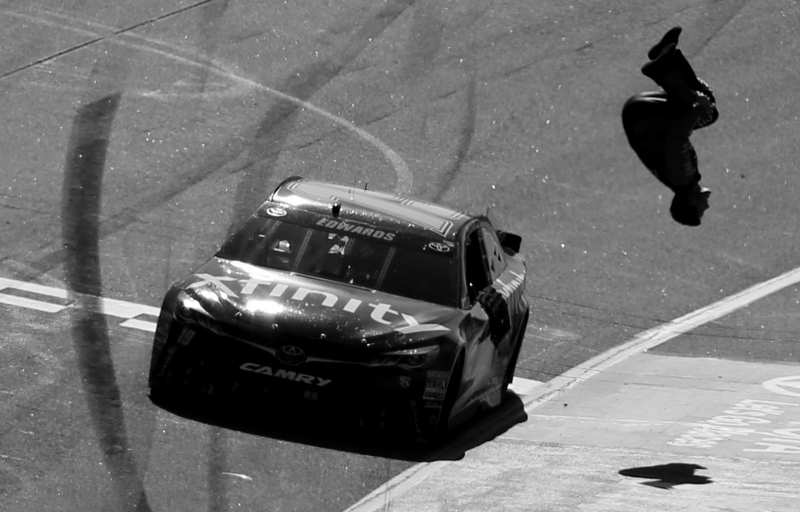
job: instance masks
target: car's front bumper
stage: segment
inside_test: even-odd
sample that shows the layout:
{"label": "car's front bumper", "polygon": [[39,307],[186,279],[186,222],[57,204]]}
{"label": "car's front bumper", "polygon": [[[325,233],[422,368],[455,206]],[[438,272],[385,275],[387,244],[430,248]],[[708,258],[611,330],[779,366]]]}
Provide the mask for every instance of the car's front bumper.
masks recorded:
{"label": "car's front bumper", "polygon": [[[166,314],[162,314],[156,336],[148,384],[154,392],[167,391],[206,397],[218,403],[239,404],[243,407],[261,407],[265,410],[278,411],[278,416],[263,419],[271,421],[287,414],[316,413],[328,418],[335,417],[343,422],[426,435],[433,433],[439,420],[449,373],[431,368],[408,369],[389,366],[370,366],[360,362],[311,360],[296,366],[288,366],[279,362],[272,351],[260,349],[256,344],[213,333],[194,325],[185,327]],[[437,359],[437,368],[441,365],[450,368],[453,363]]]}

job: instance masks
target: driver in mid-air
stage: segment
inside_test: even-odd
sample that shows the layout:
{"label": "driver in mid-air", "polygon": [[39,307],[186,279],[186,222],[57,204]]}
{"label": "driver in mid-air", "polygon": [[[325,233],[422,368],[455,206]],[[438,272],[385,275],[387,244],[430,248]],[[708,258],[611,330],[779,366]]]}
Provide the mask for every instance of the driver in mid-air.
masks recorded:
{"label": "driver in mid-air", "polygon": [[696,76],[691,66],[677,46],[681,28],[675,27],[667,32],[658,43],[648,51],[649,62],[642,67],[642,72],[663,89],[662,91],[639,93],[628,99],[622,110],[623,126],[630,145],[647,168],[666,186],[675,194],[669,209],[674,220],[684,225],[699,226],[705,210],[709,207],[708,200],[711,190],[700,185],[701,176],[698,169],[697,154],[689,139],[694,130],[708,126],[717,120],[718,116],[714,95],[708,85]]}

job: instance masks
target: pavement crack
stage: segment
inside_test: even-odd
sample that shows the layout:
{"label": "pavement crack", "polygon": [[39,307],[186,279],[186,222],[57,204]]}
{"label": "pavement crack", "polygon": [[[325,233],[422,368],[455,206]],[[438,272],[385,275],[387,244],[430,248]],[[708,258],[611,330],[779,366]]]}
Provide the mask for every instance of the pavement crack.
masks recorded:
{"label": "pavement crack", "polygon": [[110,39],[150,24],[156,23],[163,20],[219,0],[201,0],[201,1],[137,23],[120,29],[115,30],[106,35],[96,37],[84,42],[59,51],[24,65],[15,68],[0,75],[0,80],[54,60],[100,42]]}

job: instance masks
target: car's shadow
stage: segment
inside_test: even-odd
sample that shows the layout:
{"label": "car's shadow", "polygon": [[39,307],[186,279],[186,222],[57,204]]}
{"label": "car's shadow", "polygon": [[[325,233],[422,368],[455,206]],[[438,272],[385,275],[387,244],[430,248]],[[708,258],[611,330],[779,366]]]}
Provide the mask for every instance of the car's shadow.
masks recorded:
{"label": "car's shadow", "polygon": [[460,460],[466,452],[499,436],[515,425],[528,419],[518,395],[508,391],[500,407],[479,414],[465,424],[453,430],[441,441],[434,443],[425,442],[400,432],[394,433],[345,425],[306,416],[295,410],[290,411],[270,410],[269,419],[246,408],[217,405],[211,407],[175,397],[151,397],[152,402],[157,406],[180,417],[239,432],[313,446],[385,458],[417,462],[427,462],[439,460]]}

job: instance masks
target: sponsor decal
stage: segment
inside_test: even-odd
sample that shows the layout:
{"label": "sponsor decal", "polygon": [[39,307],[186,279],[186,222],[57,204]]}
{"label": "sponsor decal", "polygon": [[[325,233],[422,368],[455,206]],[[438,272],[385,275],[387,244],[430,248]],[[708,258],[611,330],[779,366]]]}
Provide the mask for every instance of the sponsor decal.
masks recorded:
{"label": "sponsor decal", "polygon": [[447,388],[447,384],[451,376],[451,371],[431,370],[426,371],[426,384],[423,396],[423,400],[426,400],[426,408],[433,402],[430,401],[440,402],[444,400]]}
{"label": "sponsor decal", "polygon": [[524,283],[525,274],[519,274],[513,271],[509,272],[515,277],[508,283],[504,283],[499,279],[495,282],[498,288],[498,292],[506,299]]}
{"label": "sponsor decal", "polygon": [[273,369],[272,367],[255,363],[249,362],[243,364],[239,367],[241,370],[280,379],[288,380],[318,387],[324,387],[330,384],[332,380],[311,375],[283,369]]}
{"label": "sponsor decal", "polygon": [[782,377],[770,380],[763,383],[763,387],[774,393],[787,396],[800,397],[800,376],[791,376],[789,377]]}
{"label": "sponsor decal", "polygon": [[[453,226],[453,221],[448,219],[463,219],[469,216],[445,207],[417,200],[376,192],[360,194],[354,198],[351,197],[351,202],[373,209],[416,224],[446,236]],[[321,184],[299,181],[288,184],[287,189],[292,191],[299,195],[319,201],[339,201],[334,192],[341,187],[323,185]]]}
{"label": "sponsor decal", "polygon": [[[365,308],[371,308],[369,315],[374,322],[384,325],[392,325],[393,321],[392,317],[400,317],[407,324],[394,329],[404,334],[435,331],[450,331],[447,327],[440,324],[420,324],[414,316],[395,310],[393,305],[388,303],[365,303],[361,300],[352,298],[345,301],[333,293],[300,286],[292,288],[285,284],[251,278],[245,279],[239,279],[227,276],[215,276],[205,273],[195,274],[203,282],[190,285],[190,287],[200,286],[205,283],[211,284],[230,297],[237,298],[241,295],[251,295],[259,288],[271,288],[268,294],[269,299],[278,299],[301,302],[305,305],[313,302],[322,307],[341,310],[354,315]],[[233,290],[232,286],[239,289],[238,293]]]}
{"label": "sponsor decal", "polygon": [[283,217],[287,215],[287,210],[281,207],[271,207],[266,210],[267,214],[273,217]]}
{"label": "sponsor decal", "polygon": [[[666,444],[679,447],[709,449],[721,442],[731,440],[736,436],[736,440],[748,443],[752,448],[744,448],[742,452],[778,453],[800,455],[800,421],[788,421],[787,417],[798,417],[800,403],[746,399],[737,403],[722,413],[709,419],[691,424],[689,429],[683,434]],[[751,442],[752,437],[760,440]],[[774,428],[778,426],[791,428]]]}
{"label": "sponsor decal", "polygon": [[452,372],[446,371],[430,370],[426,372],[427,378],[432,379],[440,379],[449,380],[451,373]]}
{"label": "sponsor decal", "polygon": [[393,241],[396,235],[394,232],[388,232],[372,227],[360,225],[343,221],[333,220],[326,218],[322,218],[316,222],[317,226],[347,233],[359,235],[363,237],[370,237],[386,241]]}
{"label": "sponsor decal", "polygon": [[426,385],[422,400],[435,400],[442,401],[445,397],[448,381],[444,379],[432,379],[428,378],[426,381]]}

